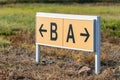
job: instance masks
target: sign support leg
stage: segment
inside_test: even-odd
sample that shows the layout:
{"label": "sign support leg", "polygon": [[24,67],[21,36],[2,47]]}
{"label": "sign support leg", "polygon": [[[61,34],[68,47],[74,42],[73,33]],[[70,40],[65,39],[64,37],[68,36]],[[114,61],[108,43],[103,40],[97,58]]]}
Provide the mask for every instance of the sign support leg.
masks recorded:
{"label": "sign support leg", "polygon": [[40,48],[39,44],[36,43],[36,62],[40,62]]}
{"label": "sign support leg", "polygon": [[100,68],[101,70],[100,63],[100,51],[96,51],[95,56],[95,73],[98,74],[100,73]]}
{"label": "sign support leg", "polygon": [[98,74],[99,74],[101,69],[100,60],[100,44],[101,38],[100,34],[101,36],[100,31],[100,17],[98,17],[96,21],[95,32],[95,73]]}

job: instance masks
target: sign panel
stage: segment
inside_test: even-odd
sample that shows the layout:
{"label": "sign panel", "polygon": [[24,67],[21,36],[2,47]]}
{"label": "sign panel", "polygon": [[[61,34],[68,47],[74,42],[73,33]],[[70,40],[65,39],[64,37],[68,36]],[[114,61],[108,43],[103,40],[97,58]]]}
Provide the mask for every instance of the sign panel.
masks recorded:
{"label": "sign panel", "polygon": [[63,17],[62,18],[58,16],[57,17],[53,15],[53,17],[52,17],[45,15],[43,16],[37,16],[36,19],[36,43],[38,43],[42,45],[44,45],[58,47],[73,49],[80,50],[88,51],[92,51],[93,53],[94,49],[94,20],[89,20],[81,19],[77,18],[79,19],[73,19],[72,17],[68,19],[69,18]]}
{"label": "sign panel", "polygon": [[63,27],[62,29],[63,25],[63,19],[51,18],[41,17],[37,17],[36,20],[37,21],[36,26],[36,41],[37,43],[46,44],[57,46],[62,46],[62,41],[63,37],[62,34],[61,36],[62,32]]}
{"label": "sign panel", "polygon": [[68,19],[64,19],[64,25],[62,26],[64,26],[63,45],[64,47],[75,48],[83,50],[86,50],[93,51],[94,47],[93,49],[94,44],[93,46],[94,43],[94,39],[93,41],[94,34],[93,31],[94,27],[93,24],[94,24],[93,20],[76,20]]}
{"label": "sign panel", "polygon": [[62,14],[46,13],[41,13],[41,12],[36,14],[36,62],[39,62],[40,60],[40,49],[39,45],[43,45],[56,47],[65,48],[71,49],[78,50],[88,51],[95,52],[95,73],[98,74],[100,73],[100,40],[101,39],[100,32],[100,17],[96,16],[92,16],[78,15]]}

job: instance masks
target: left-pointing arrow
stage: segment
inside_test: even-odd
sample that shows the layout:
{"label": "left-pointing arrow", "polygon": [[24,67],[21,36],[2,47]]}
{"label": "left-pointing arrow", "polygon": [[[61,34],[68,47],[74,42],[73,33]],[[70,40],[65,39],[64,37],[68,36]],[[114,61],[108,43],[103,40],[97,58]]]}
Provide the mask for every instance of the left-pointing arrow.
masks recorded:
{"label": "left-pointing arrow", "polygon": [[45,29],[41,29],[43,28],[43,24],[42,23],[39,29],[39,31],[42,37],[43,37],[42,31],[43,32],[47,32],[47,30]]}

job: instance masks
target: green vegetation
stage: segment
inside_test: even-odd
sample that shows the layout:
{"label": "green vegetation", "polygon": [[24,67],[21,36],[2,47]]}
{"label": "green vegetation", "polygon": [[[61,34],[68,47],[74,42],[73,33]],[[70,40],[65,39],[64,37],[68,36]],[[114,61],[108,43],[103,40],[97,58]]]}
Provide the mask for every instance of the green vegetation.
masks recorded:
{"label": "green vegetation", "polygon": [[35,28],[35,18],[36,12],[43,12],[60,13],[74,14],[87,15],[96,15],[101,16],[101,25],[102,32],[106,33],[109,36],[115,36],[120,37],[120,6],[119,4],[115,5],[108,6],[106,5],[88,4],[56,4],[47,4],[39,3],[41,4],[35,3],[26,3],[20,4],[16,3],[18,4],[8,4],[0,6],[0,35],[9,35],[14,34],[15,31],[21,30],[26,31],[26,30],[34,34]]}
{"label": "green vegetation", "polygon": [[115,36],[120,37],[120,20],[109,20],[105,21],[107,20],[102,20],[102,28],[103,32],[107,34],[109,36]]}
{"label": "green vegetation", "polygon": [[[12,3],[10,4],[0,4],[0,80],[7,80],[5,79],[12,80],[19,80],[17,79],[26,80],[28,79],[33,80],[40,80],[38,79],[49,80],[66,80],[98,80],[116,80],[120,79],[120,72],[119,70],[120,66],[119,62],[120,62],[120,30],[120,4],[106,4],[108,3],[102,4],[97,3],[95,4],[79,4],[75,3],[71,4],[61,4],[53,3],[55,4],[49,3],[51,4],[35,3]],[[35,57],[35,38],[34,32],[35,34],[35,28],[36,12],[40,12],[61,13],[73,14],[86,15],[97,15],[101,17],[102,42],[101,49],[101,72],[99,75],[95,75],[94,71],[95,59],[94,60],[95,54],[93,53],[89,54],[89,52],[78,51],[74,50],[62,49],[43,46],[40,46],[41,50],[41,62],[37,63],[34,61]],[[3,0],[1,1],[5,1],[7,0]],[[8,0],[11,1],[13,0]]]}

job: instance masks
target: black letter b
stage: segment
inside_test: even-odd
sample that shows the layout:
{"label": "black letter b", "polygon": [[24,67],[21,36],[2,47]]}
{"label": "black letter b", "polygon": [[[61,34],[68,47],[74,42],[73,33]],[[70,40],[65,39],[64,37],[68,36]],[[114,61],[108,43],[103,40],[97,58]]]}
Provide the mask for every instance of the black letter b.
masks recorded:
{"label": "black letter b", "polygon": [[[55,41],[56,41],[58,36],[56,30],[57,32],[57,24],[53,22],[51,22],[50,29],[50,40]],[[54,34],[54,35],[53,36],[53,34]]]}

